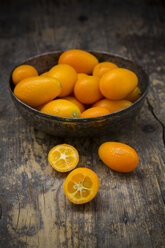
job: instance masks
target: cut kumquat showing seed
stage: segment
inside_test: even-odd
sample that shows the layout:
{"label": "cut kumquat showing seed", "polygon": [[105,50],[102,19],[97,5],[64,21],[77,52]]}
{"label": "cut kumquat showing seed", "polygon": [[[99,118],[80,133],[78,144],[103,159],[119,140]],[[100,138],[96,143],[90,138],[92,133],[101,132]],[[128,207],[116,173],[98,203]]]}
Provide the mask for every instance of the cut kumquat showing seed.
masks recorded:
{"label": "cut kumquat showing seed", "polygon": [[78,152],[73,146],[66,144],[61,144],[52,148],[49,152],[48,156],[48,160],[52,167],[56,170],[60,172],[65,172],[70,171],[76,167],[79,161],[79,156]]}
{"label": "cut kumquat showing seed", "polygon": [[73,203],[77,204],[81,204],[86,203],[92,200],[96,195],[99,189],[99,181],[98,177],[95,172],[87,168],[78,168],[74,170],[67,176],[67,177],[64,183],[64,192],[67,198]]}

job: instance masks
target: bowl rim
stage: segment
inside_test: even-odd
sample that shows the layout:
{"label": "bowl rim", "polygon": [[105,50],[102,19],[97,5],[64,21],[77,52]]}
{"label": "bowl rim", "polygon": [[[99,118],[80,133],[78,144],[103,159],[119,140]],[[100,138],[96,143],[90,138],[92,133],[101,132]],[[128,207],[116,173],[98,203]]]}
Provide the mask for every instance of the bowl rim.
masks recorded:
{"label": "bowl rim", "polygon": [[73,118],[63,117],[47,114],[40,111],[24,103],[15,96],[11,87],[12,78],[12,74],[15,68],[21,65],[28,63],[28,61],[33,60],[31,59],[36,59],[42,56],[55,54],[57,53],[61,53],[68,50],[68,49],[64,50],[57,50],[55,51],[42,53],[28,58],[23,62],[17,65],[11,70],[8,82],[8,88],[10,93],[14,99],[26,108],[42,117],[47,118],[51,120],[57,120],[63,122],[76,122],[80,123],[85,122],[93,122],[108,119],[112,116],[112,117],[117,116],[120,114],[123,114],[131,109],[136,108],[134,107],[140,103],[145,97],[149,89],[150,85],[150,81],[148,75],[142,66],[137,63],[136,63],[124,56],[121,56],[117,54],[104,51],[96,50],[83,50],[92,53],[99,53],[107,55],[113,56],[120,59],[124,59],[124,60],[134,64],[142,70],[146,77],[147,81],[147,83],[146,88],[141,96],[134,102],[129,106],[125,108],[115,112],[100,116],[95,117],[81,118]]}

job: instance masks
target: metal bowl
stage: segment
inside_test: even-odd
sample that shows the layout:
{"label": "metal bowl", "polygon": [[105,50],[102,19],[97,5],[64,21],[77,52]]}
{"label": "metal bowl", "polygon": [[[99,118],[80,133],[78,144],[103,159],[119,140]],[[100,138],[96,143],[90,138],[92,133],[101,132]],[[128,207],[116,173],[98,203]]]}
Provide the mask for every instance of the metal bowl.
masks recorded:
{"label": "metal bowl", "polygon": [[[147,75],[142,67],[129,60],[122,57],[105,52],[101,52],[89,51],[98,58],[100,62],[105,61],[109,61],[114,63],[121,67],[129,69],[136,73],[138,77],[139,81],[138,85],[141,91],[141,97],[135,102],[130,106],[124,109],[117,112],[102,116],[90,118],[76,118],[76,119],[61,117],[45,114],[27,105],[18,99],[13,93],[14,85],[12,81],[12,71],[9,79],[9,90],[13,101],[16,107],[25,120],[26,120],[37,129],[56,136],[95,136],[108,134],[116,132],[121,128],[128,128],[128,126],[133,120],[141,108],[143,104],[148,90],[149,84],[149,80]],[[28,64],[34,66],[38,71],[40,73],[47,71],[58,62],[58,59],[62,52],[63,51],[54,51],[56,52],[47,53],[36,56],[29,59],[21,64]]]}

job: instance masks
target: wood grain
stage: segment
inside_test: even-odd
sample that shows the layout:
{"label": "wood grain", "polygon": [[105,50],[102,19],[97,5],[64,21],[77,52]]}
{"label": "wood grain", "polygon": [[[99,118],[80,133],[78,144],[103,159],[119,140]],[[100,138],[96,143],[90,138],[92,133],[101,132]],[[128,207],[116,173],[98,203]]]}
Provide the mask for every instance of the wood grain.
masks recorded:
{"label": "wood grain", "polygon": [[[0,219],[0,247],[7,248],[13,247],[64,248],[97,248],[165,248],[165,241],[165,131],[164,127],[165,119],[164,111],[165,107],[164,44],[165,44],[164,29],[165,18],[163,1],[110,1],[52,1],[21,1],[17,0],[11,1],[7,0],[1,3],[0,26],[0,62],[1,66],[0,81],[1,86],[0,99]],[[10,99],[7,87],[8,75],[13,67],[31,56],[45,52],[62,49],[66,50],[71,48],[93,49],[111,52],[127,57],[144,66],[150,77],[152,83],[147,99],[143,108],[130,130],[123,129],[115,137],[109,133],[104,137],[86,138],[57,138],[43,133],[28,125],[22,118],[16,110]],[[73,205],[65,197],[63,191],[63,183],[67,174],[61,174],[54,171],[48,163],[47,158],[48,151],[54,146],[61,143],[66,143],[74,145],[80,153],[80,160],[79,167],[85,166],[95,171],[99,177],[100,187],[97,197],[90,203],[80,206]],[[98,148],[101,143],[110,140],[124,142],[135,148],[139,155],[140,161],[138,168],[130,174],[119,174],[112,171],[99,160],[97,153]]]}

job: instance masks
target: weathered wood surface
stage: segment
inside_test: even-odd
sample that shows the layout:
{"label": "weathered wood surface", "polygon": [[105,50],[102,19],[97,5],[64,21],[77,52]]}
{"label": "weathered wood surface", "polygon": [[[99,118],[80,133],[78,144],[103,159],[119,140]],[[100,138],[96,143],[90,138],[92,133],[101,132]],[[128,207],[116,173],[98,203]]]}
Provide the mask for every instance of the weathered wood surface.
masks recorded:
{"label": "weathered wood surface", "polygon": [[[53,1],[34,1],[30,0],[22,1],[7,1],[1,1],[0,28],[0,83],[1,87],[0,96],[0,247],[4,248],[17,247],[32,247],[47,248],[51,247],[68,248],[98,247],[103,248],[161,248],[165,247],[165,155],[164,151],[165,141],[164,125],[165,119],[165,85],[164,46],[165,42],[164,29],[165,19],[163,1],[110,1]],[[7,85],[9,72],[14,66],[31,56],[41,53],[56,50],[70,48],[93,49],[111,52],[130,58],[144,66],[150,77],[152,84],[145,105],[133,124],[131,130],[124,129],[114,137],[109,134],[105,137],[79,140],[79,137],[73,139],[52,137],[34,129],[25,122],[16,110],[9,96]],[[48,151],[55,145],[64,142],[74,145],[80,153],[80,160],[79,167],[84,166],[92,169],[98,174],[100,181],[100,189],[96,198],[90,203],[80,206],[72,205],[65,197],[63,191],[63,183],[66,176],[54,171],[48,163],[47,158]],[[102,164],[97,155],[98,146],[104,141],[108,140],[119,141],[129,144],[136,149],[140,157],[140,162],[138,167],[132,174],[126,175],[115,173]]]}

